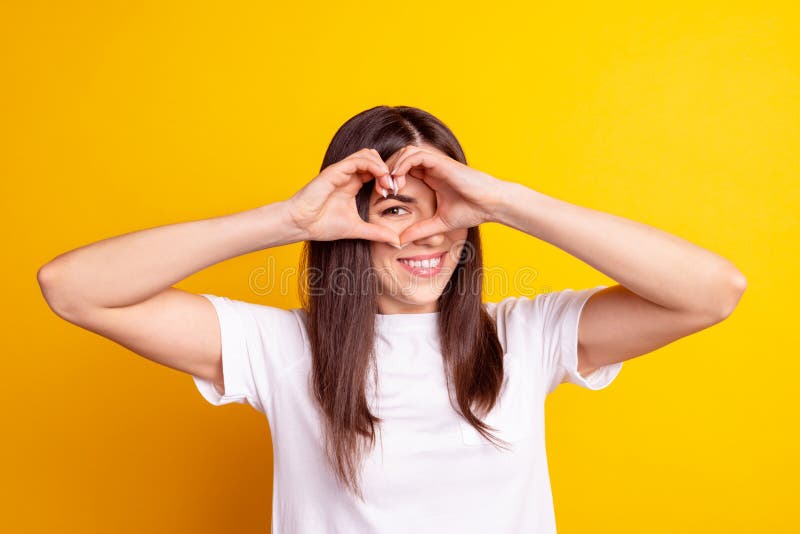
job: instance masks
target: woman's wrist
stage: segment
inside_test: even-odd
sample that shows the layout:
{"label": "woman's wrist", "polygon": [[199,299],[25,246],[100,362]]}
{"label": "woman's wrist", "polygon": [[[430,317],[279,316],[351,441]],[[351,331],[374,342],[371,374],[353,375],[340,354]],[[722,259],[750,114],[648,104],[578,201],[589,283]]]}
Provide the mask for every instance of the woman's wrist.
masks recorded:
{"label": "woman's wrist", "polygon": [[292,213],[290,200],[284,200],[261,206],[256,210],[262,237],[259,248],[268,248],[308,240],[310,237],[306,229],[299,225]]}
{"label": "woman's wrist", "polygon": [[535,230],[539,225],[539,220],[547,210],[554,206],[553,202],[558,200],[545,194],[519,183],[513,182],[503,182],[498,189],[497,201],[493,213],[492,222],[496,222],[535,236]]}

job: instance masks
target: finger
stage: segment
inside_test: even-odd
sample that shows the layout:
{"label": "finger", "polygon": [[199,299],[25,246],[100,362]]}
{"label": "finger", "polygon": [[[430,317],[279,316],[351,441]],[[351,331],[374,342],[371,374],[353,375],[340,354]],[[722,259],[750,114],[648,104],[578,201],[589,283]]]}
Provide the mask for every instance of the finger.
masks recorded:
{"label": "finger", "polygon": [[364,155],[378,163],[384,170],[384,174],[376,177],[376,186],[382,187],[388,191],[392,189],[391,178],[387,164],[383,160],[377,150],[373,148],[363,149]]}
{"label": "finger", "polygon": [[350,159],[357,160],[364,160],[372,162],[380,169],[378,172],[374,172],[373,176],[377,177],[385,175],[388,173],[388,166],[373,149],[364,149],[351,155],[341,161],[343,162]]}
{"label": "finger", "polygon": [[386,162],[390,169],[396,168],[397,164],[402,158],[409,150],[417,147],[414,145],[406,145],[391,155]]}
{"label": "finger", "polygon": [[391,173],[394,177],[399,177],[403,176],[409,172],[411,168],[421,166],[428,168],[433,167],[436,163],[435,156],[431,153],[421,149],[418,149],[399,159]]}
{"label": "finger", "polygon": [[406,228],[400,235],[400,240],[403,245],[407,243],[441,233],[449,231],[450,229],[439,216],[435,216],[415,223]]}
{"label": "finger", "polygon": [[396,175],[394,171],[398,168],[399,164],[404,158],[408,154],[413,150],[419,148],[415,145],[407,145],[401,149],[391,156],[392,163],[389,166],[392,176]]}
{"label": "finger", "polygon": [[339,162],[339,169],[347,178],[336,185],[340,186],[345,185],[350,181],[350,177],[356,176],[363,183],[373,179],[387,175],[388,169],[385,164],[381,162],[377,162],[372,158],[360,156],[351,156]]}
{"label": "finger", "polygon": [[362,222],[357,224],[356,228],[354,230],[354,237],[367,240],[392,244],[395,246],[400,246],[399,237],[396,233],[385,227],[378,225],[365,222]]}
{"label": "finger", "polygon": [[[399,160],[410,148],[414,147],[414,145],[406,145],[393,153],[386,161],[387,164],[390,165],[390,168],[394,167]],[[390,164],[389,162],[393,162]]]}
{"label": "finger", "polygon": [[405,175],[397,177],[393,177],[397,186],[398,191],[406,186],[406,177]]}

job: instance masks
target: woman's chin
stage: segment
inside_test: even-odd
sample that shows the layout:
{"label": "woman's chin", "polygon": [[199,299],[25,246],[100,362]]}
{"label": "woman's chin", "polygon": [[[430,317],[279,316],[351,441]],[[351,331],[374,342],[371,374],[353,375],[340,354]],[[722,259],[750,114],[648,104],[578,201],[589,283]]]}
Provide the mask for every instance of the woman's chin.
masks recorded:
{"label": "woman's chin", "polygon": [[436,293],[417,290],[409,294],[394,295],[394,299],[398,304],[407,306],[424,307],[436,304],[440,295]]}

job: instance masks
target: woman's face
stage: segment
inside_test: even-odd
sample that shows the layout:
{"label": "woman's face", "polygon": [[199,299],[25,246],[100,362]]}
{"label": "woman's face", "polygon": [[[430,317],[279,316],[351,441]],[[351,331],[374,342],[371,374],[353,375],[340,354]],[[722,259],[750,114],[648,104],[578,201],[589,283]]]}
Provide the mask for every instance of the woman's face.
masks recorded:
{"label": "woman's face", "polygon": [[[438,311],[437,300],[442,293],[456,266],[467,237],[468,229],[464,228],[425,237],[408,243],[401,250],[382,242],[371,241],[372,265],[378,280],[378,299],[380,314],[406,313],[425,313]],[[406,184],[395,196],[390,189],[387,198],[383,198],[376,187],[372,192],[368,214],[368,222],[384,226],[399,234],[413,223],[432,217],[436,210],[436,193],[422,180],[406,175]],[[390,168],[396,159],[396,153],[385,161]],[[429,145],[424,145],[428,149],[437,150]]]}

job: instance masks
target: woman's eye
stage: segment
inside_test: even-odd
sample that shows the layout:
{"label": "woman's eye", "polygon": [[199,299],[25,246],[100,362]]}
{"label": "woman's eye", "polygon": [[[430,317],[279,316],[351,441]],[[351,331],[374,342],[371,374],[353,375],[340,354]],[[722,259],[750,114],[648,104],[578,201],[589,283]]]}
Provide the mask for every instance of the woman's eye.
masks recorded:
{"label": "woman's eye", "polygon": [[[393,210],[402,210],[409,211],[404,208],[405,207],[399,206],[395,206],[388,208],[382,212],[382,215],[390,214]],[[394,214],[398,214],[396,213],[391,213]]]}

